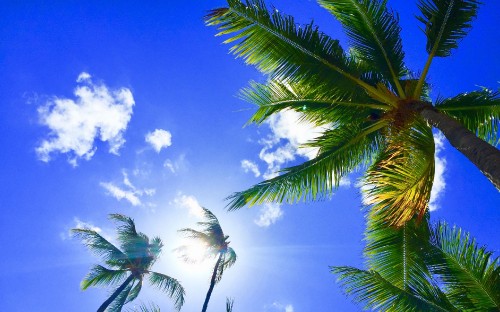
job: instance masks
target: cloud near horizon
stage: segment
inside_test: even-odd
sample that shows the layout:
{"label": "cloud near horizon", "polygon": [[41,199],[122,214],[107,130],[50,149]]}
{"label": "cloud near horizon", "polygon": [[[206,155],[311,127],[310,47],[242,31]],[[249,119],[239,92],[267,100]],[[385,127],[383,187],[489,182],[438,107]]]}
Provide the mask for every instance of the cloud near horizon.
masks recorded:
{"label": "cloud near horizon", "polygon": [[48,137],[42,141],[35,150],[39,159],[45,162],[49,162],[53,153],[68,154],[68,160],[71,165],[77,166],[80,159],[91,160],[97,149],[94,144],[97,139],[108,144],[110,153],[118,155],[119,150],[125,142],[123,136],[133,113],[134,99],[131,91],[127,88],[122,88],[110,91],[106,85],[93,83],[90,74],[83,72],[77,78],[78,85],[74,91],[75,99],[53,97],[38,109],[39,120],[41,124],[49,128]]}

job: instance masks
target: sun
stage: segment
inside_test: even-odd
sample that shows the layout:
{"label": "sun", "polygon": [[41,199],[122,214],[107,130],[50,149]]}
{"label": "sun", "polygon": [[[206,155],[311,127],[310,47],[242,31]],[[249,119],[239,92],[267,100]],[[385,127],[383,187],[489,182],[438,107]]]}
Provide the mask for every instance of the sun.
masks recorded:
{"label": "sun", "polygon": [[189,239],[185,239],[181,241],[181,247],[176,248],[175,252],[179,258],[182,263],[181,266],[185,268],[190,271],[205,271],[213,266],[212,265],[213,259],[207,251],[208,246],[203,242],[197,240]]}

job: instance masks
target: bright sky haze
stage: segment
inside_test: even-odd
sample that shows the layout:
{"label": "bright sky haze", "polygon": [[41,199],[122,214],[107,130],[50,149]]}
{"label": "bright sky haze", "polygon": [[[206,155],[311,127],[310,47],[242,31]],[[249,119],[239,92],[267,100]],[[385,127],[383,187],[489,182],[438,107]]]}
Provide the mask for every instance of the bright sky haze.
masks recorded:
{"label": "bright sky haze", "polygon": [[[179,279],[186,289],[186,302],[182,311],[200,311],[208,287],[213,262],[196,265],[184,264],[173,250],[184,243],[178,229],[195,226],[200,219],[200,206],[210,209],[218,218],[238,257],[236,264],[226,272],[212,295],[208,311],[223,311],[227,296],[235,299],[234,312],[255,312],[360,311],[341,291],[329,269],[333,265],[363,266],[364,212],[358,183],[361,173],[352,173],[329,200],[291,205],[268,204],[231,212],[225,210],[227,196],[275,175],[280,169],[314,157],[315,151],[298,147],[318,135],[319,129],[297,121],[297,113],[287,112],[274,116],[262,126],[244,126],[256,107],[237,98],[237,92],[252,80],[263,82],[267,78],[229,53],[215,29],[204,26],[203,17],[210,9],[225,6],[225,1],[90,1],[5,1],[1,2],[0,39],[0,131],[2,173],[0,177],[1,236],[0,311],[64,311],[81,312],[94,311],[109,296],[109,289],[92,288],[81,292],[80,282],[93,264],[101,262],[77,240],[70,237],[70,228],[88,226],[113,241],[115,225],[106,218],[111,213],[126,214],[134,219],[138,230],[150,236],[160,236],[165,244],[161,258],[153,269]],[[499,253],[500,194],[490,182],[437,132],[436,176],[431,204],[431,220],[444,220],[471,232],[480,244]],[[473,28],[450,58],[434,59],[429,75],[433,98],[484,88],[500,88],[500,62],[499,1],[484,0]],[[421,70],[426,60],[425,37],[415,16],[418,10],[415,1],[393,1],[388,3],[400,16],[406,65],[415,72]],[[339,23],[313,0],[267,0],[280,11],[295,16],[297,23],[306,24],[313,19],[322,31],[348,45]],[[153,301],[166,311],[173,311],[173,304],[161,291],[145,286],[136,303]]]}

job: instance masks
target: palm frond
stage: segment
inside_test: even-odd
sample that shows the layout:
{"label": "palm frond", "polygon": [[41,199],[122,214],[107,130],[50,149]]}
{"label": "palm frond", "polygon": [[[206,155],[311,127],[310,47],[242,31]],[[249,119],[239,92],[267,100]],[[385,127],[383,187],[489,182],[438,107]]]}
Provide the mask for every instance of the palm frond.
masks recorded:
{"label": "palm frond", "polygon": [[418,294],[408,289],[403,289],[392,284],[375,271],[365,271],[350,267],[331,267],[331,271],[339,276],[338,279],[347,295],[352,295],[354,302],[364,304],[364,309],[368,310],[391,311],[408,311],[412,312],[427,311],[459,311],[452,306],[441,296],[438,288],[429,287],[426,292],[422,294]]}
{"label": "palm frond", "polygon": [[232,312],[234,304],[234,299],[232,298],[226,298],[226,312]]}
{"label": "palm frond", "polygon": [[175,279],[169,276],[160,273],[154,272],[149,272],[149,281],[151,284],[167,294],[170,298],[174,300],[174,304],[177,311],[179,311],[184,303],[184,299],[185,293],[184,289],[180,283]]}
{"label": "palm frond", "polygon": [[493,92],[487,89],[467,93],[463,93],[451,98],[436,101],[436,107],[439,111],[455,118],[462,124],[479,137],[493,145],[498,145],[500,141],[500,91]]}
{"label": "palm frond", "polygon": [[104,267],[100,265],[96,265],[91,268],[89,272],[81,282],[81,286],[82,290],[86,290],[88,287],[97,286],[102,286],[113,285],[123,280],[129,271],[127,270],[112,270]]}
{"label": "palm frond", "polygon": [[386,121],[379,119],[378,121],[370,122],[363,128],[357,124],[342,125],[338,128],[329,131],[307,146],[320,146],[320,152],[316,158],[298,165],[284,169],[282,174],[276,177],[262,182],[244,191],[235,193],[228,197],[228,210],[235,210],[247,205],[261,204],[267,202],[284,202],[293,203],[302,200],[314,200],[331,195],[332,191],[338,187],[341,179],[365,160],[370,159],[380,141],[380,130],[388,125]]}
{"label": "palm frond", "polygon": [[423,288],[427,288],[429,281],[431,277],[430,273],[425,265],[424,258],[428,243],[429,231],[427,226],[428,220],[428,215],[419,221],[418,218],[414,218],[399,228],[386,226],[386,222],[383,217],[371,211],[367,218],[367,228],[365,234],[366,245],[364,252],[368,268],[377,272],[386,280],[397,287],[406,290],[416,291]]}
{"label": "palm frond", "polygon": [[121,312],[123,308],[123,307],[127,302],[127,298],[128,298],[133,286],[133,283],[129,283],[118,295],[108,307],[106,310],[108,312]]}
{"label": "palm frond", "polygon": [[99,256],[103,257],[104,260],[112,260],[113,263],[118,263],[122,264],[127,262],[127,256],[117,247],[111,243],[95,231],[87,228],[77,228],[71,230],[74,236],[82,240],[85,245],[95,254]]}
{"label": "palm frond", "polygon": [[249,88],[243,89],[240,93],[240,97],[244,100],[254,104],[259,107],[251,118],[248,123],[261,123],[273,114],[288,109],[293,110],[302,114],[304,120],[311,122],[317,125],[343,123],[347,123],[357,114],[368,115],[367,111],[374,110],[382,111],[390,109],[389,105],[377,103],[367,96],[359,95],[348,99],[344,99],[332,89],[329,85],[325,85],[318,81],[310,82],[290,83],[276,80],[272,80],[265,84],[251,82]]}
{"label": "palm frond", "polygon": [[433,248],[432,256],[428,258],[428,265],[432,273],[436,274],[443,284],[448,297],[465,311],[487,311],[500,310],[500,257],[494,257],[492,252],[486,250],[484,246],[480,247],[469,233],[463,232],[460,228],[450,227],[445,223],[439,223],[432,229],[431,236],[431,245]]}
{"label": "palm frond", "polygon": [[236,262],[237,258],[237,256],[234,250],[230,247],[228,247],[225,251],[220,254],[221,258],[221,260],[217,268],[216,276],[215,281],[217,283],[221,281],[224,272],[232,266]]}
{"label": "palm frond", "polygon": [[364,63],[369,64],[375,72],[383,74],[384,78],[391,83],[393,87],[401,97],[405,97],[404,91],[398,79],[407,74],[404,64],[404,55],[400,33],[399,18],[397,14],[391,11],[386,8],[386,1],[360,0],[318,0],[318,2],[335,16],[342,24],[345,29],[354,49],[358,51],[357,55]]}
{"label": "palm frond", "polygon": [[431,55],[441,57],[450,56],[451,50],[458,47],[458,42],[465,37],[471,26],[472,20],[476,17],[480,1],[476,0],[418,0],[418,6],[422,15],[416,18],[423,23],[425,28],[423,30],[427,37],[427,52]]}
{"label": "palm frond", "polygon": [[133,312],[161,312],[160,307],[154,303],[150,303],[147,305],[143,303],[142,302],[139,306],[132,309],[126,311]]}
{"label": "palm frond", "polygon": [[142,288],[143,283],[142,276],[139,278],[138,278],[135,280],[136,282],[131,289],[126,300],[126,303],[131,302],[137,298]]}
{"label": "palm frond", "polygon": [[338,91],[343,90],[345,95],[360,92],[364,89],[375,94],[379,93],[376,89],[360,79],[362,75],[355,63],[347,57],[337,40],[333,40],[319,31],[317,27],[312,24],[297,26],[293,17],[282,14],[275,10],[270,13],[262,0],[248,0],[243,2],[238,0],[228,0],[228,8],[213,9],[206,17],[206,23],[219,29],[218,35],[232,35],[224,43],[233,43],[231,50],[237,57],[242,57],[247,64],[255,65],[262,72],[280,80],[288,79],[292,81],[296,79],[302,80],[312,78],[328,81],[338,86]]}
{"label": "palm frond", "polygon": [[430,128],[420,121],[407,131],[401,131],[392,140],[384,151],[380,153],[379,157],[366,173],[364,179],[364,203],[372,206],[373,211],[384,215],[389,225],[396,226],[401,226],[418,214],[421,218],[427,210],[434,177],[435,164],[434,155],[435,150],[434,139]]}

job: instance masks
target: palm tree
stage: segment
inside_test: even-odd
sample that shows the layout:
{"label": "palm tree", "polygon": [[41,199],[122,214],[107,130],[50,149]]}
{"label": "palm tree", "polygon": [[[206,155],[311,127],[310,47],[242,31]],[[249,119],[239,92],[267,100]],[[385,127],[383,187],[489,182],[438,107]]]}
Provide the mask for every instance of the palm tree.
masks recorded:
{"label": "palm tree", "polygon": [[109,218],[119,224],[117,230],[119,247],[114,245],[94,230],[89,228],[76,228],[71,230],[75,236],[81,239],[86,246],[97,255],[102,257],[106,265],[110,268],[100,265],[95,265],[81,283],[81,287],[84,291],[91,286],[114,286],[120,284],[106,301],[98,308],[97,312],[110,311],[120,311],[125,304],[136,299],[141,291],[144,278],[148,276],[150,284],[165,292],[168,296],[174,300],[175,308],[179,311],[183,304],[185,292],[179,281],[167,275],[151,271],[151,268],[160,255],[163,244],[158,236],[150,240],[145,234],[136,231],[135,222],[130,218],[120,214],[110,214]]}
{"label": "palm tree", "polygon": [[302,119],[324,128],[322,135],[304,146],[318,149],[316,157],[299,165],[282,170],[279,176],[262,182],[244,191],[235,193],[229,197],[229,210],[266,202],[293,202],[328,197],[348,173],[360,167],[368,169],[365,175],[366,200],[375,210],[385,214],[385,219],[390,225],[401,226],[416,214],[422,218],[427,210],[435,170],[434,157],[435,149],[432,126],[441,130],[449,142],[473,162],[499,190],[500,188],[500,151],[492,145],[498,145],[500,118],[500,93],[484,89],[459,94],[451,98],[432,100],[429,96],[429,85],[425,82],[433,58],[449,56],[470,28],[479,6],[477,0],[417,0],[421,15],[417,19],[422,22],[427,41],[428,58],[419,76],[405,66],[398,16],[381,0],[318,0],[319,4],[331,12],[344,27],[351,44],[349,51],[344,51],[340,44],[323,33],[313,23],[299,27],[292,17],[267,8],[262,0],[227,0],[228,8],[213,9],[206,17],[207,24],[218,27],[220,35],[230,35],[224,42],[232,44],[231,51],[268,76],[268,82],[264,84],[253,82],[241,92],[241,98],[259,106],[249,122],[260,124],[272,115],[285,110],[293,110],[300,113]]}
{"label": "palm tree", "polygon": [[[209,210],[202,207],[206,221],[198,222],[196,223],[202,228],[200,231],[189,228],[185,228],[178,231],[185,234],[188,238],[197,240],[206,246],[206,250],[205,257],[218,258],[214,266],[209,288],[203,305],[202,312],[206,312],[213,289],[216,283],[220,281],[224,272],[235,263],[237,257],[235,251],[229,246],[228,235],[225,235],[215,215]],[[184,254],[183,257],[185,261],[192,261],[197,259],[190,259],[188,255]],[[186,250],[189,246],[182,246],[178,248],[181,251]]]}
{"label": "palm tree", "polygon": [[332,272],[338,274],[340,283],[348,295],[352,295],[355,302],[364,303],[364,308],[388,311],[500,311],[500,257],[493,258],[493,253],[478,245],[470,235],[455,227],[451,228],[446,223],[439,223],[434,226],[429,226],[427,216],[420,225],[414,218],[401,228],[395,228],[380,226],[380,220],[372,217],[368,220],[369,224],[366,236],[367,244],[365,251],[368,270],[362,270],[351,267],[332,267]]}

